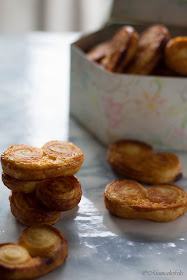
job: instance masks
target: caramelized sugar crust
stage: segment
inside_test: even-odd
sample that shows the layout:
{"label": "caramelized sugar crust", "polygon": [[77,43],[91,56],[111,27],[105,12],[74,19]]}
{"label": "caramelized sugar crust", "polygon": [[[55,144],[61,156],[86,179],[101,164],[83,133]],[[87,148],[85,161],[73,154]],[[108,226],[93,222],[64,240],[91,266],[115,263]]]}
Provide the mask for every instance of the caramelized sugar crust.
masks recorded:
{"label": "caramelized sugar crust", "polygon": [[112,144],[109,148],[107,156],[107,160],[113,169],[117,172],[125,176],[139,181],[144,183],[151,184],[170,183],[178,178],[182,171],[182,167],[179,160],[177,156],[171,153],[154,153],[152,147],[142,142],[133,140],[121,140]]}
{"label": "caramelized sugar crust", "polygon": [[57,222],[61,215],[61,212],[51,210],[45,207],[41,204],[39,202],[36,197],[35,193],[28,193],[28,194],[21,192],[12,192],[12,193],[9,198],[10,200],[10,206],[12,214],[17,218],[17,220],[27,226],[32,226],[37,225],[42,223],[49,224],[53,224]]}
{"label": "caramelized sugar crust", "polygon": [[136,52],[138,46],[138,42],[139,36],[138,34],[133,27],[129,26],[125,26],[119,29],[111,40],[108,51],[106,56],[102,59],[100,63],[105,69],[109,71],[114,72],[122,73],[124,69],[132,59],[134,56]]}
{"label": "caramelized sugar crust", "polygon": [[112,213],[119,217],[132,219],[131,218],[147,219],[162,222],[168,222],[173,220],[182,215],[186,212],[187,208],[187,195],[185,191],[181,188],[175,185],[171,184],[165,184],[155,185],[149,188],[148,190],[135,181],[131,180],[127,180],[116,180],[108,184],[105,189],[104,194],[104,200],[106,208]]}
{"label": "caramelized sugar crust", "polygon": [[135,56],[133,60],[126,71],[126,73],[133,74],[140,74],[145,75],[150,74],[157,64],[162,56],[164,55],[164,50],[167,43],[170,38],[170,34],[167,28],[163,25],[154,25],[145,30],[141,35],[139,40],[138,49]]}
{"label": "caramelized sugar crust", "polygon": [[109,49],[109,42],[107,41],[108,42],[104,42],[100,43],[92,48],[87,52],[87,56],[89,60],[97,62],[100,62],[102,58],[103,59],[107,54]]}
{"label": "caramelized sugar crust", "polygon": [[167,44],[165,50],[165,61],[168,67],[172,70],[184,76],[187,76],[187,36],[182,36],[180,37],[176,37],[170,40]]}
{"label": "caramelized sugar crust", "polygon": [[8,148],[2,153],[1,158],[2,168],[5,173],[14,178],[22,180],[39,180],[56,177],[63,176],[69,176],[73,175],[78,172],[84,160],[84,154],[77,146],[70,142],[62,141],[50,141],[44,145],[41,149],[26,145],[15,145]]}
{"label": "caramelized sugar crust", "polygon": [[61,211],[65,211],[69,210],[73,208],[80,202],[82,194],[81,185],[79,181],[76,177],[72,176],[65,176],[67,177],[62,177],[51,179],[40,181],[40,182],[37,188],[36,195],[39,201],[48,208],[54,210]]}
{"label": "caramelized sugar crust", "polygon": [[18,244],[12,243],[8,243],[0,244],[0,274],[2,280],[23,279],[23,280],[30,279],[34,279],[43,275],[63,264],[66,259],[68,255],[68,243],[66,239],[59,230],[48,225],[43,224],[43,225],[36,226],[28,228],[22,232],[18,240]]}

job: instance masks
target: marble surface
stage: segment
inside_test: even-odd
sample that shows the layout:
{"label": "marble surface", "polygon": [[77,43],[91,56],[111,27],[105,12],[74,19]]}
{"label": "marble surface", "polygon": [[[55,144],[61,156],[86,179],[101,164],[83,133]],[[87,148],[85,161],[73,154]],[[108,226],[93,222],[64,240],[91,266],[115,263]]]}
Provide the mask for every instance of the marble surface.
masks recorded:
{"label": "marble surface", "polygon": [[[73,119],[68,122],[68,95],[69,43],[78,35],[42,34],[30,34],[32,35],[0,36],[0,152],[10,145],[21,143],[40,146],[48,140],[57,139],[68,139],[80,147],[85,155],[85,161],[77,176],[81,181],[83,192],[83,196],[79,206],[72,210],[64,213],[60,219],[55,225],[68,238],[69,248],[69,255],[65,264],[51,273],[40,278],[41,280],[60,279],[76,280],[85,279],[89,280],[102,279],[115,280],[148,279],[187,279],[186,259],[187,255],[187,213],[173,222],[167,223],[157,223],[152,221],[130,220],[125,220],[112,216],[105,208],[103,201],[103,192],[106,184],[119,177],[111,169],[106,161],[106,155],[107,149],[96,140]],[[0,242],[16,242],[19,235],[26,227],[15,220],[10,211],[8,197],[10,191],[0,182]],[[184,168],[183,178],[176,183],[187,190],[187,155],[183,153],[178,153]]]}

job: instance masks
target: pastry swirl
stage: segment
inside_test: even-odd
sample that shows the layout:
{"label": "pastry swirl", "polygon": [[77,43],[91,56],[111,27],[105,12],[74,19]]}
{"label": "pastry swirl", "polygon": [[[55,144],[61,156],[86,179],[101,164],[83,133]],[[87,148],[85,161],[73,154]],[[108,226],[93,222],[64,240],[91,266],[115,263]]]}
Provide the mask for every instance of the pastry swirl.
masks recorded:
{"label": "pastry swirl", "polygon": [[72,176],[65,176],[67,177],[62,177],[51,179],[41,181],[38,186],[36,192],[36,196],[40,202],[48,208],[54,210],[61,211],[65,211],[70,210],[73,208],[80,202],[82,194],[81,185],[79,181],[76,177]]}
{"label": "pastry swirl", "polygon": [[12,214],[17,218],[17,220],[27,226],[32,226],[37,225],[42,223],[49,224],[53,224],[57,222],[61,215],[61,212],[48,209],[39,203],[39,202],[36,198],[36,197],[35,193],[28,193],[28,194],[21,192],[12,192],[9,199],[10,199],[10,205]]}
{"label": "pastry swirl", "polygon": [[182,167],[180,162],[177,156],[171,153],[154,153],[151,146],[139,141],[131,140],[120,140],[112,144],[109,148],[107,156],[107,159],[112,168],[117,172],[128,177],[139,181],[145,183],[150,184],[154,184],[169,183],[177,179],[181,175],[182,171]]}
{"label": "pastry swirl", "polygon": [[68,243],[66,239],[63,235],[59,230],[48,225],[42,224],[44,225],[35,226],[27,229],[22,232],[18,240],[18,244],[12,243],[8,243],[0,244],[0,274],[2,280],[11,280],[15,279],[20,280],[33,279],[41,276],[53,270],[59,266],[63,264],[67,257],[68,253]]}
{"label": "pastry swirl", "polygon": [[18,244],[22,246],[27,249],[31,257],[38,257],[36,256],[42,257],[50,254],[63,240],[63,235],[55,228],[49,225],[44,224],[40,224],[42,225],[33,226],[24,230],[19,237],[18,242]]}
{"label": "pastry swirl", "polygon": [[141,175],[140,176],[140,181],[150,184],[168,183],[174,181],[180,177],[182,171],[182,167],[177,156],[171,153],[168,153],[165,152],[161,153],[154,153],[151,155],[147,157],[145,157],[143,162],[141,166],[143,171]]}
{"label": "pastry swirl", "polygon": [[106,208],[112,213],[117,216],[124,218],[133,219],[135,218],[152,220],[160,222],[168,222],[173,220],[182,215],[186,212],[187,208],[187,195],[185,191],[181,188],[175,185],[171,184],[165,184],[155,185],[151,187],[147,190],[137,182],[132,180],[127,180],[116,180],[108,184],[105,189],[104,194],[104,200]]}
{"label": "pastry swirl", "polygon": [[39,180],[56,177],[63,176],[69,176],[73,175],[78,172],[84,160],[84,154],[77,146],[70,142],[64,141],[50,141],[44,145],[41,149],[26,145],[15,145],[8,148],[2,153],[1,158],[1,162],[3,171],[10,176],[22,180]]}
{"label": "pastry swirl", "polygon": [[0,248],[0,262],[2,262],[8,265],[17,265],[22,264],[29,261],[31,258],[31,257],[28,252],[25,248],[17,244],[11,243],[5,243],[3,247],[2,245]]}

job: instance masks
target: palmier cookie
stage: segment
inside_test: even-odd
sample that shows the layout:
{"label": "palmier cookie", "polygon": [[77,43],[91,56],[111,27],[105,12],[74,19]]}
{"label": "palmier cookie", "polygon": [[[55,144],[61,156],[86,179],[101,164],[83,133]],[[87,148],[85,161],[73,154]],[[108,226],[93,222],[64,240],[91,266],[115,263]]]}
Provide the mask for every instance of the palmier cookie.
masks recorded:
{"label": "palmier cookie", "polygon": [[186,192],[182,189],[175,185],[170,184],[166,185],[157,185],[150,187],[147,191],[145,188],[135,181],[129,180],[115,180],[106,186],[104,193],[104,200],[106,208],[112,213],[116,216],[129,219],[133,219],[137,218],[142,219],[147,219],[159,222],[168,222],[173,220],[182,215],[186,212],[187,208],[187,196]]}
{"label": "palmier cookie", "polygon": [[2,178],[3,184],[11,190],[14,191],[19,192],[30,193],[35,191],[37,187],[38,184],[44,180],[38,181],[34,181],[22,180],[16,179],[8,175],[3,172],[2,173]]}
{"label": "palmier cookie", "polygon": [[129,26],[125,26],[119,29],[112,39],[111,39],[108,52],[106,56],[100,62],[103,67],[107,70],[111,72],[113,72],[122,73],[124,69],[132,59],[134,56],[136,52],[138,44],[138,38],[139,38],[138,34],[133,27]]}
{"label": "palmier cookie", "polygon": [[25,279],[34,279],[43,275],[53,270],[58,267],[64,263],[67,257],[68,253],[68,243],[66,239],[61,232],[57,229],[51,226],[47,225],[40,225],[38,226],[30,227],[22,232],[19,238],[18,243],[20,244],[12,243],[8,243],[0,244],[0,270],[1,280]]}
{"label": "palmier cookie", "polygon": [[170,38],[170,35],[168,29],[163,25],[155,25],[151,27],[150,27],[143,32],[140,37],[139,42],[138,49],[134,58],[125,72],[131,74],[138,74],[147,75],[151,73],[161,58],[164,54],[164,50],[167,43]]}
{"label": "palmier cookie", "polygon": [[22,180],[40,180],[48,178],[63,176],[69,176],[73,175],[78,172],[84,160],[84,154],[77,146],[70,142],[62,141],[50,141],[44,145],[41,149],[34,147],[26,145],[15,145],[8,148],[2,153],[1,158],[1,162],[3,171],[10,176]]}
{"label": "palmier cookie", "polygon": [[36,196],[39,201],[48,208],[54,210],[61,211],[65,211],[70,210],[73,208],[80,202],[82,194],[81,185],[79,181],[76,177],[72,176],[68,176],[64,177],[61,177],[52,179],[44,180],[38,185],[36,192]]}
{"label": "palmier cookie", "polygon": [[16,217],[18,221],[27,226],[31,226],[41,224],[43,223],[48,224],[53,224],[57,222],[61,215],[61,212],[57,211],[54,211],[47,208],[40,204],[36,197],[35,193],[28,193],[28,194],[21,192],[12,192],[9,199],[10,199],[10,206],[12,214]]}
{"label": "palmier cookie", "polygon": [[121,140],[112,144],[109,148],[107,159],[112,168],[117,172],[129,178],[131,178],[147,184],[154,184],[169,183],[176,180],[181,177],[182,171],[182,167],[180,162],[177,156],[171,153],[154,153],[151,146],[139,141],[131,140]]}
{"label": "palmier cookie", "polygon": [[170,40],[167,44],[165,50],[165,61],[168,67],[179,74],[184,75],[182,76],[187,76],[187,36],[182,36],[184,37],[176,37]]}
{"label": "palmier cookie", "polygon": [[[113,169],[117,172],[127,176],[130,178],[133,178],[133,175],[137,176],[138,171],[140,174],[141,170],[141,164],[146,156],[151,155],[153,150],[151,146],[143,142],[135,140],[119,140],[110,145],[107,155],[107,160]],[[133,174],[135,173],[136,175]]]}
{"label": "palmier cookie", "polygon": [[89,60],[97,62],[101,61],[101,59],[102,59],[107,55],[109,48],[109,42],[107,41],[105,42],[103,42],[97,45],[92,48],[87,52],[87,56]]}

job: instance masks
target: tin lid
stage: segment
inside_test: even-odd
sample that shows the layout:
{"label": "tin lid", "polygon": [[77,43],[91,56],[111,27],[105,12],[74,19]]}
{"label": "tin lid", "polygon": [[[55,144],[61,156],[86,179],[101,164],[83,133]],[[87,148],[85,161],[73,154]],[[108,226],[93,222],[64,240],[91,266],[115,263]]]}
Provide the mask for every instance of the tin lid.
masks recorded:
{"label": "tin lid", "polygon": [[181,26],[186,27],[187,25],[187,0],[114,0],[111,14],[110,18],[110,22],[117,23],[123,23],[129,21],[129,22],[152,23],[161,23],[171,25]]}

